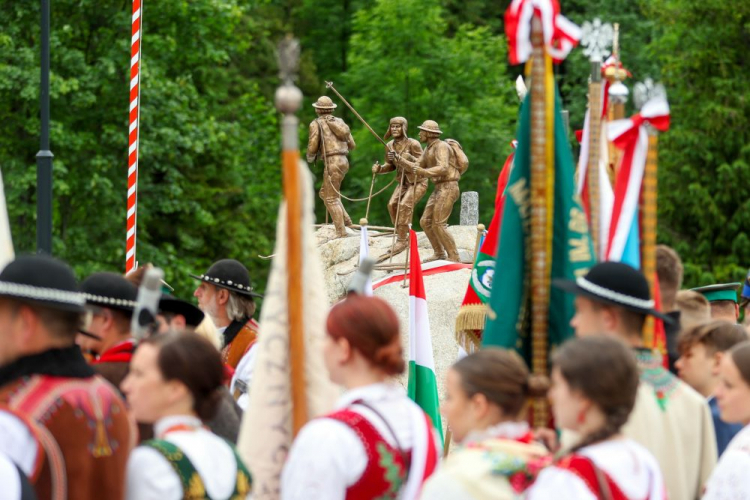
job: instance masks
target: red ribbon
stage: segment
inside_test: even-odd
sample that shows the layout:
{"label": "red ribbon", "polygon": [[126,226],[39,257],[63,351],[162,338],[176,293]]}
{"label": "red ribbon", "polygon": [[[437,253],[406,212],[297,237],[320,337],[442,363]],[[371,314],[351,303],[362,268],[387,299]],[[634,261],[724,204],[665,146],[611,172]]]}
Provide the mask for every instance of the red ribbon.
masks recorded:
{"label": "red ribbon", "polygon": [[649,124],[661,132],[664,132],[668,130],[670,125],[670,116],[669,114],[650,117],[644,117],[640,112],[630,117],[631,125],[625,132],[614,138],[613,143],[620,149],[624,149],[630,144],[634,143],[637,139],[639,134],[639,130],[641,126],[647,123]]}
{"label": "red ribbon", "polygon": [[548,52],[556,64],[561,62],[578,42],[581,36],[580,29],[561,14],[558,0],[513,0],[505,13],[505,31],[508,38],[510,64],[519,64],[525,62],[531,54],[530,25],[533,17],[539,18],[542,22],[544,42]]}

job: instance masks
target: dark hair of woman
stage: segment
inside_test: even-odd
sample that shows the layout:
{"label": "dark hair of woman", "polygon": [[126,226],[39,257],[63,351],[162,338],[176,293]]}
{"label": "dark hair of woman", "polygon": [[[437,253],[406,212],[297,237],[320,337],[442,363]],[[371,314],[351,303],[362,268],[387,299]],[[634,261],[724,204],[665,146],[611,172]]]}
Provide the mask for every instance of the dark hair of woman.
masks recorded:
{"label": "dark hair of woman", "polygon": [[750,385],[750,341],[744,341],[738,344],[737,344],[730,350],[731,358],[740,373],[743,380],[746,384]]}
{"label": "dark hair of woman", "polygon": [[220,352],[206,339],[192,332],[169,332],[151,337],[142,341],[141,345],[150,345],[159,348],[157,362],[164,381],[177,380],[183,383],[190,392],[194,400],[193,409],[200,419],[204,421],[211,419],[217,411],[221,398],[221,391],[224,373]]}
{"label": "dark hair of woman", "polygon": [[570,340],[561,346],[553,358],[554,366],[559,369],[562,376],[570,387],[571,391],[579,391],[602,411],[605,417],[605,423],[600,429],[583,438],[570,452],[574,452],[586,446],[607,440],[618,433],[627,421],[634,407],[639,383],[639,375],[635,356],[631,349],[622,342],[614,338],[592,336]]}
{"label": "dark hair of woman", "polygon": [[356,295],[351,295],[334,306],[329,313],[326,326],[328,334],[334,339],[346,338],[351,346],[375,366],[389,375],[395,375],[403,373],[405,366],[399,332],[399,322],[397,316],[387,302],[379,298]]}
{"label": "dark hair of woman", "polygon": [[549,385],[548,377],[530,376],[526,365],[519,355],[513,351],[497,348],[486,348],[469,355],[456,362],[451,368],[460,376],[461,386],[466,395],[470,398],[477,394],[483,394],[489,402],[494,404],[501,408],[504,415],[515,418],[519,416],[528,398],[545,395]]}

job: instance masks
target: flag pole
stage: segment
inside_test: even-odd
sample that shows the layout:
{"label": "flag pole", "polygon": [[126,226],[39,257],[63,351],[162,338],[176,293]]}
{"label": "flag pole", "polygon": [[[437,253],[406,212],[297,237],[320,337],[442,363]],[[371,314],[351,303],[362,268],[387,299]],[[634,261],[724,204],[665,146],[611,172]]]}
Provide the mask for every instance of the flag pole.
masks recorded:
{"label": "flag pole", "polygon": [[477,232],[474,251],[473,256],[473,261],[475,262],[481,246],[482,241],[482,237],[485,231],[485,224],[477,224]]}
{"label": "flag pole", "polygon": [[601,223],[600,188],[600,173],[599,168],[601,153],[602,80],[601,75],[601,66],[606,47],[612,43],[612,27],[608,24],[602,24],[597,17],[593,23],[586,22],[583,26],[584,35],[580,43],[586,47],[584,53],[588,55],[591,66],[588,103],[589,115],[588,160],[587,168],[590,228],[590,233],[595,255],[598,260],[602,259]]}
{"label": "flag pole", "polygon": [[126,274],[134,270],[137,266],[136,255],[137,229],[137,193],[138,177],[140,114],[140,93],[141,83],[140,79],[142,35],[142,0],[133,0],[132,5],[131,34],[131,50],[129,92],[129,100],[130,104],[129,111],[128,162],[127,200],[126,229]]}
{"label": "flag pole", "polygon": [[[642,235],[641,247],[642,271],[648,282],[652,298],[654,295],[656,271],[656,246],[657,224],[657,165],[658,133],[655,128],[647,126],[648,136],[648,149],[642,187],[641,202],[642,206],[641,211]],[[654,317],[649,315],[644,325],[643,337],[644,345],[648,348],[654,347],[654,338],[655,330]]]}
{"label": "flag pole", "polygon": [[286,204],[287,230],[287,292],[289,323],[289,346],[292,398],[292,425],[294,437],[308,420],[307,404],[305,390],[304,357],[302,277],[302,250],[301,231],[302,209],[301,202],[302,198],[299,171],[299,148],[298,129],[299,121],[295,114],[302,104],[302,92],[293,84],[296,78],[299,61],[299,43],[289,35],[279,44],[279,62],[283,84],[276,91],[275,101],[277,109],[283,114],[281,130],[282,134],[283,193]]}
{"label": "flag pole", "polygon": [[[605,70],[605,76],[609,83],[609,104],[607,112],[609,122],[625,118],[625,104],[627,101],[629,92],[626,86],[622,83],[628,76],[628,72],[622,65],[620,53],[619,34],[619,23],[614,23],[614,29],[612,55],[614,60],[614,65],[608,66]],[[610,141],[608,145],[610,162],[613,167],[612,174],[615,180],[619,171],[619,162],[621,154],[618,148]]]}
{"label": "flag pole", "polygon": [[[645,125],[648,136],[648,146],[642,184],[640,201],[641,243],[641,269],[648,282],[652,298],[654,295],[656,274],[657,205],[658,183],[658,130],[647,121]],[[665,95],[664,88],[660,85],[648,80],[644,83],[640,83],[636,85],[634,100],[638,109],[642,108],[649,99],[657,95]],[[644,325],[643,336],[644,345],[648,348],[655,348],[655,325],[653,316],[648,316]]]}
{"label": "flag pole", "polygon": [[[532,54],[531,110],[532,124],[531,147],[531,246],[530,264],[531,270],[531,293],[532,373],[547,376],[548,334],[551,254],[549,249],[553,206],[554,158],[553,113],[552,76],[549,70],[550,61],[545,49],[541,20],[534,15],[531,30]],[[534,425],[540,427],[546,425],[548,420],[548,409],[546,398],[536,398],[533,404]]]}

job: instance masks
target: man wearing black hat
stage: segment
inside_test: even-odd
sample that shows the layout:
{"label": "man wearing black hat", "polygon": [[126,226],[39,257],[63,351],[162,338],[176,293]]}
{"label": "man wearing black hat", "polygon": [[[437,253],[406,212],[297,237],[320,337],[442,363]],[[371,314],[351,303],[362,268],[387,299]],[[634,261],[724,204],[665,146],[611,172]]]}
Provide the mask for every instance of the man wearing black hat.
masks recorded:
{"label": "man wearing black hat", "polygon": [[121,275],[109,272],[99,272],[91,275],[82,282],[81,287],[86,299],[86,306],[91,314],[91,321],[86,327],[86,332],[100,339],[100,356],[91,362],[95,370],[120,390],[120,385],[129,371],[129,366],[135,347],[135,341],[131,333],[131,321],[137,298],[137,288]]}
{"label": "man wearing black hat", "polygon": [[703,397],[664,368],[660,356],[643,346],[642,330],[648,314],[671,322],[668,317],[655,310],[647,282],[642,273],[625,264],[617,262],[604,262],[593,266],[586,275],[575,280],[554,280],[554,285],[576,295],[575,303],[576,313],[571,321],[577,336],[596,335],[609,335],[619,338],[633,347],[641,376],[635,407],[623,431],[625,435],[647,448],[659,462],[670,498],[697,499],[717,460],[717,452],[712,419],[707,403]]}
{"label": "man wearing black hat", "polygon": [[197,328],[203,320],[205,315],[199,308],[188,302],[177,298],[169,294],[163,294],[159,302],[159,313],[156,318],[159,326],[158,332],[163,333],[169,331],[183,331],[187,329],[193,330]]}
{"label": "man wearing black hat", "polygon": [[[13,413],[28,426],[25,434],[8,426],[8,419],[0,419],[0,449],[8,452],[15,449],[38,450],[30,470],[23,470],[30,477],[39,498],[122,499],[127,457],[134,444],[135,430],[124,403],[112,386],[94,372],[84,359],[74,340],[83,320],[85,298],[80,292],[72,271],[64,262],[46,256],[23,256],[13,261],[0,272],[0,406]],[[23,446],[11,446],[1,440],[9,436],[19,438],[33,435],[36,441]],[[10,457],[18,464],[16,457]]]}
{"label": "man wearing black hat", "polygon": [[224,347],[222,351],[223,359],[234,371],[243,356],[257,340],[258,324],[252,318],[256,308],[254,297],[262,297],[253,291],[248,269],[238,261],[231,259],[224,259],[216,262],[202,275],[189,275],[201,282],[194,293],[200,309],[211,318],[224,339]]}

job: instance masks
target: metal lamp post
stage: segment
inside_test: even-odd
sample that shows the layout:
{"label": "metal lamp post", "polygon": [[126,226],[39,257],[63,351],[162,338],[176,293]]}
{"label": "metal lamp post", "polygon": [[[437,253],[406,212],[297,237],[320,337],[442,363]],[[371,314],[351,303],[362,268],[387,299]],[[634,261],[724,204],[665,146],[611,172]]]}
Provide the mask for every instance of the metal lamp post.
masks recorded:
{"label": "metal lamp post", "polygon": [[36,156],[37,166],[37,252],[51,254],[52,250],[52,171],[53,155],[50,150],[49,137],[50,114],[49,91],[50,55],[50,0],[41,0],[41,73],[40,96],[41,123],[40,142],[40,149]]}

